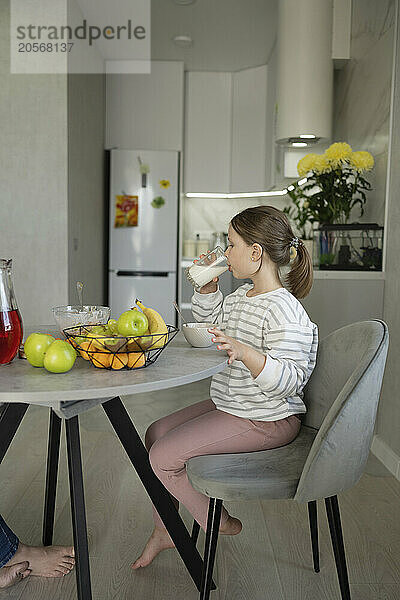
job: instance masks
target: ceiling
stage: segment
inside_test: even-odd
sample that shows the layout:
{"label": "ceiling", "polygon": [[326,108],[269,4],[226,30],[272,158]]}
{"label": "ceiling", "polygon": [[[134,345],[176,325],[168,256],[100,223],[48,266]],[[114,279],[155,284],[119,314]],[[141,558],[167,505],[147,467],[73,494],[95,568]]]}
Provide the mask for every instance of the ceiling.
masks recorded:
{"label": "ceiling", "polygon": [[[278,0],[197,0],[191,5],[179,6],[172,0],[151,0],[151,60],[184,60],[186,70],[195,71],[234,71],[267,63],[276,40]],[[173,36],[182,34],[191,35],[194,44],[189,48],[179,48],[172,41]]]}

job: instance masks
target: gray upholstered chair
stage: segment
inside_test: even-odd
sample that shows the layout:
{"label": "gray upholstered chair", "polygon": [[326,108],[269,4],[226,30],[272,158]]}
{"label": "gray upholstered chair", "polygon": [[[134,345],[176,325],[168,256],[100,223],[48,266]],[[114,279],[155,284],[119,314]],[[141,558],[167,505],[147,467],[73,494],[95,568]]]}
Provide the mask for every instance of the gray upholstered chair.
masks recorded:
{"label": "gray upholstered chair", "polygon": [[[329,334],[319,344],[316,367],[304,391],[304,400],[307,407],[299,434],[293,442],[280,448],[248,453],[199,456],[187,461],[187,474],[194,488],[210,497],[204,556],[204,567],[201,600],[209,599],[218,535],[218,529],[223,500],[244,501],[259,499],[293,499],[300,503],[308,503],[314,566],[314,571],[319,572],[317,510],[316,499],[325,499],[326,509],[342,599],[351,600],[337,494],[355,485],[361,476],[369,454],[387,354],[389,338],[387,325],[382,320],[371,320],[351,324]],[[199,526],[194,522],[192,536],[197,541]]]}

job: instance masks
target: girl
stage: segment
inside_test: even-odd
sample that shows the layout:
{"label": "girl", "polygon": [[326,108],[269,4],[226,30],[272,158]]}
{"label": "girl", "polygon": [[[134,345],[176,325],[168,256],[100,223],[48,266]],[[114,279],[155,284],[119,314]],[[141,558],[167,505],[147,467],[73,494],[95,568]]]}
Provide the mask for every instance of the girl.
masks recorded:
{"label": "girl", "polygon": [[[237,279],[251,279],[253,283],[243,285],[224,299],[215,279],[193,294],[192,311],[196,321],[211,321],[221,326],[209,329],[218,350],[226,351],[228,355],[227,368],[212,378],[210,394],[211,398],[178,411],[153,423],[147,430],[145,440],[153,470],[171,494],[176,506],[181,501],[205,531],[206,527],[209,498],[193,489],[187,477],[185,463],[191,457],[210,454],[247,452],[270,449],[288,444],[296,438],[301,425],[299,414],[306,412],[302,391],[315,366],[318,337],[317,326],[311,321],[298,299],[308,295],[312,285],[312,265],[308,252],[293,232],[284,213],[269,205],[245,209],[231,220],[228,232],[229,245],[225,253],[230,270]],[[174,546],[157,512],[153,508],[155,528],[142,554],[132,565],[134,569],[148,565],[161,550]],[[242,523],[222,508],[219,533],[233,535],[241,531]],[[285,279],[287,288],[283,287],[279,270],[292,260],[291,268]]]}

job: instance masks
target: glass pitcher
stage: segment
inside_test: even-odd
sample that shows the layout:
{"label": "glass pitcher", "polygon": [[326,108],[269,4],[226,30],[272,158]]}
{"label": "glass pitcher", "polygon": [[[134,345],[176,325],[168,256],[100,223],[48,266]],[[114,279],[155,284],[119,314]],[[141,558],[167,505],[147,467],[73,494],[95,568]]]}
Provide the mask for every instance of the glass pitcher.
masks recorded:
{"label": "glass pitcher", "polygon": [[12,259],[0,259],[0,365],[10,363],[17,354],[23,335],[23,328],[21,316],[18,309],[13,287],[12,276]]}

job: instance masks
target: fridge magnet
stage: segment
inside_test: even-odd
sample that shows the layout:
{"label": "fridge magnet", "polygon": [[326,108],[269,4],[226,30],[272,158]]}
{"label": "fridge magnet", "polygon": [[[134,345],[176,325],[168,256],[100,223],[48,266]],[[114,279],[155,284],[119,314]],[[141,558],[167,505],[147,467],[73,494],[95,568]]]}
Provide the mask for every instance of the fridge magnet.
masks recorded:
{"label": "fridge magnet", "polygon": [[142,181],[141,182],[141,186],[144,188],[148,187],[147,186],[147,175],[150,171],[150,168],[148,164],[143,163],[140,156],[137,157],[139,164],[139,168],[141,176]]}
{"label": "fridge magnet", "polygon": [[165,203],[165,199],[161,196],[156,196],[151,203],[151,206],[158,209],[162,207]]}
{"label": "fridge magnet", "polygon": [[165,189],[167,189],[170,185],[170,181],[166,179],[163,179],[159,181],[160,186]]}
{"label": "fridge magnet", "polygon": [[138,196],[127,195],[123,193],[123,194],[115,196],[115,217],[114,228],[138,226]]}

